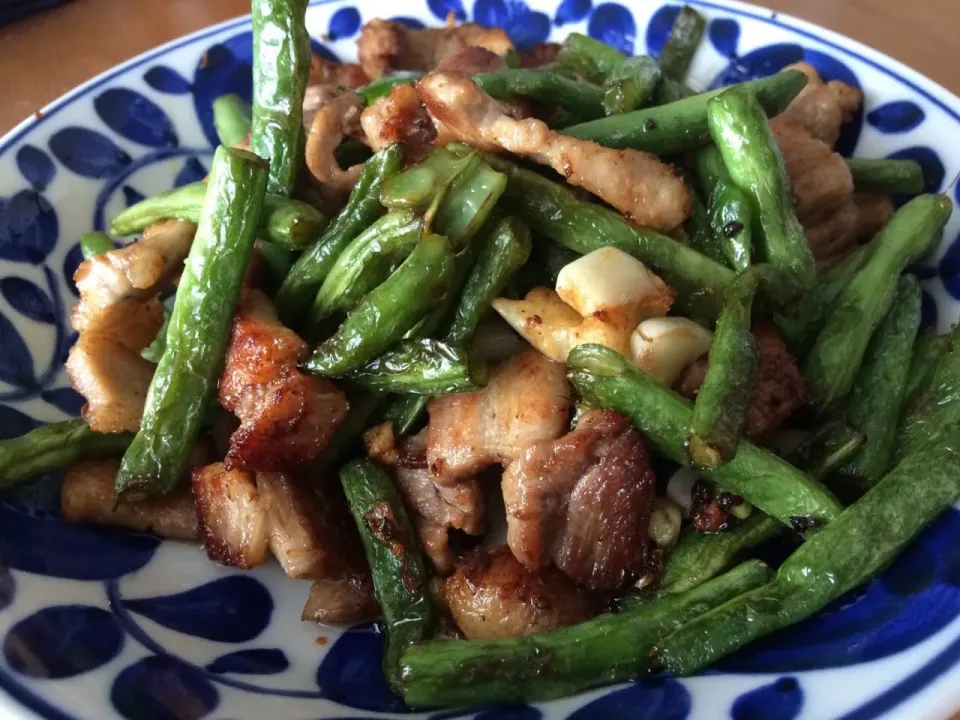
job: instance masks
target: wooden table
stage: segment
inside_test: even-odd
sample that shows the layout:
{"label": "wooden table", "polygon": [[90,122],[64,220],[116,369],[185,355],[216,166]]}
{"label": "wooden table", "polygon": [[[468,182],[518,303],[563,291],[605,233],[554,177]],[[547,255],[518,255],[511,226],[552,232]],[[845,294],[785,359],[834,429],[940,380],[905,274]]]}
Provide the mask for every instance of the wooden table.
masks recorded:
{"label": "wooden table", "polygon": [[[0,134],[76,85],[134,55],[179,36],[249,11],[249,0],[73,0],[67,4],[0,28]],[[952,60],[960,49],[960,39],[957,34],[955,0],[925,0],[918,2],[887,0],[763,0],[772,9],[791,13],[854,38],[897,58],[960,95],[960,65]]]}

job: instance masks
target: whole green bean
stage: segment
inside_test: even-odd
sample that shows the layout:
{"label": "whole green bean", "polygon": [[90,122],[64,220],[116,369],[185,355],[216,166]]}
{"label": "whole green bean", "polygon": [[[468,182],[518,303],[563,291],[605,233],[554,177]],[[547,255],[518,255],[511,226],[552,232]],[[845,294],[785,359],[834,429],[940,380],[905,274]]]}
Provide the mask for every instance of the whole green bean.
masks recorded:
{"label": "whole green bean", "polygon": [[402,148],[397,144],[384,149],[374,155],[366,164],[345,206],[319,239],[305,251],[293,266],[277,293],[275,303],[280,317],[284,324],[297,330],[305,318],[317,293],[343,249],[358,235],[386,211],[379,201],[380,192],[383,181],[398,172],[402,165]]}
{"label": "whole green bean", "polygon": [[488,380],[487,365],[466,351],[436,340],[423,339],[404,341],[348,376],[352,381],[370,390],[381,392],[404,393],[425,396],[473,391],[482,388]]}
{"label": "whole green bean", "polygon": [[874,247],[865,263],[838,296],[834,308],[804,362],[803,369],[811,397],[825,410],[834,410],[847,395],[855,379],[868,343],[875,329],[889,309],[898,277],[907,266],[922,257],[929,249],[931,241],[944,226],[952,211],[951,201],[943,195],[922,195],[904,205],[874,239]]}
{"label": "whole green bean", "polygon": [[91,232],[81,236],[80,243],[81,252],[85,261],[93,257],[114,250],[116,246],[113,241],[107,234],[100,232]]}
{"label": "whole green bean", "polygon": [[660,67],[654,59],[647,56],[638,56],[625,59],[622,64],[605,79],[603,86],[603,108],[607,115],[620,114],[642,108],[649,104],[660,79]]}
{"label": "whole green bean", "polygon": [[845,416],[849,423],[864,433],[866,440],[864,447],[853,459],[838,470],[831,484],[841,496],[857,497],[878,482],[892,465],[895,440],[913,348],[920,322],[921,289],[918,282],[913,275],[904,275],[899,279],[889,311],[871,338],[849,397],[845,405]]}
{"label": "whole green bean", "polygon": [[214,126],[219,140],[222,145],[229,147],[233,147],[245,140],[250,132],[252,121],[250,104],[236,94],[227,94],[215,98],[212,104]]}
{"label": "whole green bean", "polygon": [[412,646],[401,656],[401,684],[405,701],[415,707],[542,701],[573,694],[590,688],[638,677],[651,668],[650,649],[674,629],[726,601],[769,580],[771,572],[762,562],[750,561],[692,590],[616,614],[605,614],[574,626],[514,638],[482,641],[435,641]]}
{"label": "whole green bean", "polygon": [[426,235],[411,254],[387,280],[367,295],[347,318],[334,335],[315,349],[303,367],[308,373],[331,376],[343,375],[361,367],[398,342],[432,307],[441,302],[448,291],[454,271],[454,261],[450,243],[442,236]]}
{"label": "whole green bean", "polygon": [[731,285],[727,292],[723,309],[718,319],[708,358],[708,368],[695,401],[690,431],[686,446],[689,461],[695,468],[716,469],[733,458],[747,423],[747,414],[760,368],[760,351],[751,330],[751,318],[754,294],[757,287],[757,276],[755,272],[762,266],[756,266],[741,273]]}
{"label": "whole green bean", "polygon": [[854,187],[857,192],[888,194],[899,193],[915,195],[924,192],[925,184],[921,166],[916,161],[910,160],[876,159],[870,158],[848,158],[846,162],[854,182]]}
{"label": "whole green bean", "polygon": [[[720,89],[699,94],[667,104],[612,116],[568,127],[562,130],[562,134],[616,148],[632,148],[662,155],[678,154],[710,142],[707,120],[707,102],[725,90]],[[750,81],[733,87],[744,88],[756,94],[757,99],[771,118],[782,111],[803,88],[808,80],[800,71],[790,70],[768,77]]]}
{"label": "whole green bean", "polygon": [[90,429],[84,420],[78,418],[67,421],[41,426],[21,436],[0,441],[0,490],[9,490],[32,478],[63,468],[79,460],[103,458],[120,455],[129,445],[134,437],[132,433],[97,433]]}
{"label": "whole green bean", "polygon": [[772,632],[805,619],[851,589],[872,579],[890,563],[914,537],[960,496],[960,451],[955,447],[956,425],[906,457],[871,490],[817,535],[809,539],[784,562],[773,582],[744,594],[690,622],[657,645],[658,656],[670,671],[681,676],[692,674],[748,643]]}
{"label": "whole green bean", "polygon": [[340,471],[340,480],[363,544],[386,626],[387,640],[383,661],[385,675],[391,687],[401,693],[399,658],[404,649],[425,639],[430,629],[434,613],[429,590],[429,581],[414,528],[404,508],[403,502],[391,479],[375,462],[366,459],[353,461]]}
{"label": "whole green bean", "polygon": [[[165,219],[174,218],[196,223],[200,220],[201,209],[207,189],[207,182],[197,182],[149,197],[123,211],[112,220],[110,226],[111,233],[120,236],[130,235],[143,231],[147,226]],[[299,250],[315,240],[317,236],[327,225],[327,218],[311,205],[297,200],[268,194],[264,202],[264,209],[258,228],[258,234],[286,249]]]}
{"label": "whole green bean", "polygon": [[814,260],[802,227],[796,217],[790,183],[779,147],[770,129],[767,116],[754,96],[740,88],[722,93],[709,101],[707,111],[710,134],[719,150],[732,180],[750,199],[754,210],[757,231],[754,243],[762,260],[789,274],[804,288],[811,286],[815,278]]}
{"label": "whole green bean", "polygon": [[499,100],[509,100],[517,96],[526,96],[541,102],[560,107],[572,113],[576,121],[585,121],[604,116],[604,91],[595,85],[569,78],[561,74],[542,68],[537,69],[508,69],[490,73],[480,73],[473,77],[474,82],[485,92],[492,97]]}
{"label": "whole green bean", "polygon": [[914,347],[904,393],[903,405],[904,409],[910,408],[918,397],[929,388],[940,360],[951,344],[951,333],[938,334],[935,328],[929,328],[920,334]]}
{"label": "whole green bean", "polygon": [[[685,439],[693,417],[690,403],[610,349],[598,345],[584,344],[573,349],[567,359],[568,375],[573,386],[589,403],[627,415],[661,454],[679,464],[685,461]],[[741,441],[736,454],[729,462],[705,476],[722,489],[742,497],[753,505],[791,527],[796,524],[819,526],[835,519],[843,509],[833,496],[821,485],[778,457],[745,441]]]}
{"label": "whole green bean", "polygon": [[140,430],[124,456],[117,477],[117,494],[126,496],[163,495],[172,491],[182,476],[193,444],[199,433],[204,409],[214,396],[227,345],[233,315],[255,239],[268,178],[268,163],[249,152],[220,146],[215,153],[199,225],[180,280],[166,341],[166,347],[148,391]]}
{"label": "whole green bean", "polygon": [[304,95],[311,64],[310,38],[305,25],[307,0],[252,0],[253,49],[253,96],[251,142],[252,151],[270,162],[269,192],[289,197],[295,187],[299,170],[302,164],[303,108]]}
{"label": "whole green bean", "polygon": [[395,86],[412,84],[416,80],[422,77],[423,73],[412,71],[396,71],[383,75],[356,91],[359,94],[363,97],[364,101],[367,105],[373,104],[378,98],[388,96]]}
{"label": "whole green bean", "polygon": [[678,14],[673,24],[670,34],[659,55],[660,65],[664,76],[679,81],[684,81],[707,24],[705,18],[690,6],[684,5]]}
{"label": "whole green bean", "polygon": [[698,149],[696,156],[696,168],[701,190],[708,199],[707,208],[709,221],[727,264],[735,270],[741,271],[750,266],[753,242],[752,234],[753,216],[748,197],[731,179],[718,149],[713,144]]}

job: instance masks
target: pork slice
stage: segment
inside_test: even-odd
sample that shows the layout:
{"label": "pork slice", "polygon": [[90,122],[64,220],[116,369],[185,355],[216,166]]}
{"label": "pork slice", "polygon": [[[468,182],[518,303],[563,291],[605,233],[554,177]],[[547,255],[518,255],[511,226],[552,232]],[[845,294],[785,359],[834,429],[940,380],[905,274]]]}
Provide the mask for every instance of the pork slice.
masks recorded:
{"label": "pork slice", "polygon": [[360,121],[368,143],[372,149],[379,150],[395,143],[401,144],[404,151],[404,160],[409,164],[417,162],[427,156],[432,150],[437,140],[437,131],[418,94],[414,88],[408,85],[400,85],[392,89],[388,96],[379,98],[363,111]]}
{"label": "pork slice", "polygon": [[201,536],[207,553],[211,560],[226,566],[247,569],[262,565],[267,560],[270,538],[270,531],[268,510],[258,490],[254,474],[225,468],[222,462],[193,470],[191,481],[191,489],[196,506]]}
{"label": "pork slice", "polygon": [[784,70],[794,69],[804,72],[808,78],[807,84],[779,117],[801,122],[811,136],[822,141],[832,148],[838,139],[842,123],[849,120],[862,104],[863,92],[859,89],[839,81],[823,82],[815,68],[804,61],[786,66]]}
{"label": "pork slice", "polygon": [[357,572],[333,577],[314,580],[301,616],[302,621],[336,625],[355,624],[380,618],[381,613],[369,572]]}

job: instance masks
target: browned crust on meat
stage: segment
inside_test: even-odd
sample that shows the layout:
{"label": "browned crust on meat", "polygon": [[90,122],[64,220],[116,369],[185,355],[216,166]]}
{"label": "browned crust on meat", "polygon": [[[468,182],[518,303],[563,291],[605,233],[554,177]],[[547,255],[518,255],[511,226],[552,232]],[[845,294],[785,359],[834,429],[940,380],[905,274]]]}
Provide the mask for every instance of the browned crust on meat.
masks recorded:
{"label": "browned crust on meat", "polygon": [[301,621],[338,625],[359,623],[376,619],[381,615],[380,607],[375,595],[374,588],[369,572],[364,571],[334,578],[314,580],[307,600],[301,615]]}
{"label": "browned crust on meat", "polygon": [[356,89],[368,84],[370,79],[358,63],[341,63],[330,61],[313,52],[311,59],[311,67],[307,85],[333,85]]}
{"label": "browned crust on meat", "polygon": [[209,558],[222,565],[246,569],[261,565],[267,560],[268,546],[268,521],[267,512],[258,492],[254,474],[227,470],[221,462],[192,471],[191,489],[197,510],[203,543]]}
{"label": "browned crust on meat", "polygon": [[479,46],[467,46],[444,58],[435,68],[438,72],[452,72],[470,76],[481,73],[496,72],[506,68],[506,64],[502,56],[495,53],[486,48]]}
{"label": "browned crust on meat", "polygon": [[404,151],[404,161],[408,164],[416,163],[432,151],[437,139],[437,130],[414,88],[408,85],[401,85],[392,89],[388,96],[379,98],[362,112],[360,121],[369,145],[376,151],[395,143],[401,144]]}

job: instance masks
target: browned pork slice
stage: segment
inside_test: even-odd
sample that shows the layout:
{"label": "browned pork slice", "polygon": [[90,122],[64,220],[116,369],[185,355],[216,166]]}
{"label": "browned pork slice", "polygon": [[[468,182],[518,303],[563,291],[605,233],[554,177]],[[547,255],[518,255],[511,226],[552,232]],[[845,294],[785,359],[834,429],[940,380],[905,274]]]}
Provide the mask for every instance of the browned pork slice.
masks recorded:
{"label": "browned pork slice", "polygon": [[116,526],[142,532],[151,532],[162,537],[188,541],[199,539],[197,511],[188,487],[183,487],[167,497],[134,501],[116,498],[114,492],[115,480],[119,467],[119,459],[81,461],[73,464],[66,473],[60,491],[61,515],[66,522],[87,523]]}
{"label": "browned pork slice", "polygon": [[223,464],[230,469],[277,471],[308,467],[326,448],[334,431],[346,415],[348,407],[346,396],[327,380],[302,374],[296,365],[307,357],[308,346],[294,333],[280,323],[270,302],[260,291],[252,290],[244,294],[235,317],[219,390],[220,405],[240,418],[241,424],[231,437],[230,449]]}
{"label": "browned pork slice", "polygon": [[432,150],[437,138],[437,131],[416,90],[407,84],[394,87],[388,96],[379,98],[364,110],[361,116],[361,124],[369,146],[374,150],[379,150],[398,142],[403,146],[405,163],[414,163],[425,157]]}
{"label": "browned pork slice", "polygon": [[349,573],[334,577],[314,580],[301,616],[302,621],[328,624],[352,624],[377,619],[381,614],[370,574],[365,569],[361,572]]}
{"label": "browned pork slice", "polygon": [[339,63],[324,59],[316,54],[312,55],[310,73],[304,95],[303,110],[303,118],[304,128],[308,130],[318,110],[339,95],[344,88],[357,89],[367,84],[370,80],[357,63]]}
{"label": "browned pork slice", "polygon": [[611,411],[595,410],[583,415],[574,431],[557,440],[535,443],[507,468],[501,481],[508,522],[508,544],[519,561],[530,568],[540,568],[552,562],[572,580],[591,589],[616,590],[643,574],[648,548],[648,527],[655,482],[644,443],[627,418]]}
{"label": "browned pork slice", "polygon": [[850,119],[863,103],[863,91],[839,81],[823,82],[816,69],[806,62],[799,62],[783,68],[799,70],[807,75],[809,82],[779,117],[799,121],[813,137],[822,141],[832,148],[837,141],[842,123]]}
{"label": "browned pork slice", "polygon": [[516,458],[534,442],[558,438],[567,427],[571,397],[564,366],[549,360],[536,350],[529,348],[499,366],[484,391],[443,396],[432,400],[428,406],[430,418],[427,434],[427,460],[430,471],[440,485],[453,485],[461,478],[475,475],[491,464],[508,462]]}
{"label": "browned pork slice", "polygon": [[481,73],[495,72],[506,69],[507,65],[502,56],[482,46],[467,46],[453,54],[447,56],[433,69],[437,71],[458,73],[469,76]]}
{"label": "browned pork slice", "polygon": [[82,413],[90,427],[99,432],[137,431],[154,366],[140,356],[140,351],[151,342],[162,325],[164,312],[156,294],[172,282],[181,271],[195,231],[194,224],[170,220],[149,226],[139,241],[84,261],[74,275],[80,298],[71,315],[72,326],[80,334],[66,361],[66,372],[74,387],[87,401]]}
{"label": "browned pork slice", "polygon": [[633,150],[614,150],[597,144],[560,135],[552,131],[542,121],[532,118],[517,120],[509,116],[502,106],[479,89],[470,78],[451,73],[431,73],[419,81],[417,86],[426,107],[435,120],[456,139],[476,147],[492,151],[506,151],[529,158],[551,167],[570,183],[588,190],[619,210],[637,224],[667,230],[677,227],[689,216],[691,202],[689,190],[671,167],[652,154]]}
{"label": "browned pork slice", "polygon": [[410,70],[426,72],[433,69],[447,58],[469,47],[482,47],[500,56],[506,55],[514,47],[504,30],[494,28],[485,28],[477,24],[467,23],[455,27],[412,29],[399,23],[375,18],[364,25],[357,43],[359,62],[366,74],[373,80],[392,70]]}
{"label": "browned pork slice", "polygon": [[[803,377],[793,356],[786,347],[774,326],[764,323],[755,325],[752,331],[757,342],[761,359],[760,371],[748,411],[747,437],[759,441],[765,441],[806,402],[806,389]],[[685,369],[673,388],[680,394],[691,399],[695,398],[703,381],[708,365],[707,355],[704,355]]]}
{"label": "browned pork slice", "polygon": [[270,530],[268,509],[257,488],[255,474],[226,469],[222,463],[215,463],[192,471],[191,488],[198,515],[201,537],[210,560],[226,566],[248,569],[262,565],[267,560],[270,538]]}
{"label": "browned pork slice", "polygon": [[468,639],[493,639],[515,637],[577,624],[593,616],[598,608],[592,598],[553,567],[531,569],[520,563],[506,546],[490,550],[477,549],[458,562],[457,572],[444,582],[444,597],[453,618],[459,628]]}
{"label": "browned pork slice", "polygon": [[345,91],[321,105],[313,116],[306,139],[305,154],[306,164],[322,196],[338,202],[347,196],[355,184],[362,169],[362,164],[357,164],[345,170],[339,167],[334,152],[345,136],[357,136],[361,134],[360,117],[365,105],[362,97],[350,91]]}

